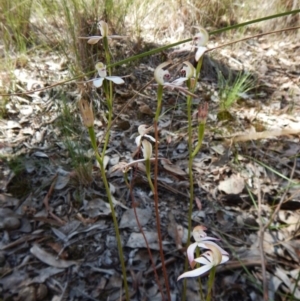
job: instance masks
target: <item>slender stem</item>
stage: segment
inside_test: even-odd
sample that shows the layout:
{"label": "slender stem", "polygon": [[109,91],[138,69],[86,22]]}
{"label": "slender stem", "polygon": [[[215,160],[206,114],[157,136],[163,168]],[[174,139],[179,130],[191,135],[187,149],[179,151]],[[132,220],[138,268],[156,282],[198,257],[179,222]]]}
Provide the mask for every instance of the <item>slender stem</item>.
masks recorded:
{"label": "slender stem", "polygon": [[[192,96],[188,95],[187,98],[187,104],[188,126],[188,150],[189,154],[188,169],[189,173],[190,191],[190,197],[188,215],[188,236],[187,245],[189,245],[190,241],[192,222],[191,218],[192,214],[193,205],[194,197],[194,190],[193,169],[192,171],[193,161],[194,157],[196,156],[201,147],[204,134],[205,125],[200,124],[198,130],[198,142],[196,147],[193,152],[192,125]],[[202,65],[203,59],[203,55],[199,60],[197,65],[196,72],[196,77],[195,75],[196,82],[199,76]],[[190,78],[187,82],[187,86],[192,93],[194,93],[196,87],[196,83],[193,85],[192,86]],[[182,300],[185,301],[186,299],[186,294],[187,284],[185,279],[183,283],[183,289]],[[185,264],[185,272],[188,268],[188,261],[186,257]]]}
{"label": "slender stem", "polygon": [[215,275],[216,271],[216,267],[214,265],[210,271],[208,282],[208,290],[207,294],[206,301],[210,301],[212,296],[212,291],[214,283]]}
{"label": "slender stem", "polygon": [[[107,66],[108,64],[108,75],[111,76],[112,74],[112,67],[110,62],[111,62],[110,58],[110,54],[108,42],[108,38],[106,36],[104,37],[103,38],[103,43],[105,51],[106,61]],[[111,81],[109,81],[109,94],[108,98],[112,106],[113,92],[113,85]]]}
{"label": "slender stem", "polygon": [[155,138],[156,142],[155,145],[155,155],[156,161],[155,159],[154,176],[154,198],[157,229],[158,238],[159,246],[160,257],[162,265],[162,269],[166,288],[168,297],[168,300],[171,301],[171,298],[168,278],[166,269],[163,249],[162,240],[160,221],[159,210],[158,206],[159,202],[158,197],[158,138],[159,140],[158,133],[158,122],[161,110],[162,105],[163,87],[162,85],[158,85],[157,98],[157,106],[156,113],[154,119],[154,124]]}
{"label": "slender stem", "polygon": [[126,273],[126,269],[124,257],[122,247],[121,239],[116,216],[113,203],[112,197],[106,175],[104,165],[103,159],[100,155],[98,149],[96,141],[96,137],[95,132],[93,127],[89,127],[88,129],[91,142],[95,155],[96,158],[100,166],[101,173],[107,196],[109,202],[113,220],[114,226],[116,232],[116,236],[119,255],[119,257],[122,269],[124,285],[125,290],[126,300],[128,301],[130,300]]}
{"label": "slender stem", "polygon": [[154,120],[157,122],[158,122],[161,110],[162,104],[163,88],[163,86],[159,84],[158,86],[157,97],[157,107],[155,116]]}
{"label": "slender stem", "polygon": [[[110,131],[108,131],[107,133],[106,131],[104,143],[102,151],[102,157],[104,158],[105,153],[109,142],[110,135]],[[109,127],[112,122],[113,113],[112,115],[112,109],[109,109],[108,114],[108,124],[107,124]]]}
{"label": "slender stem", "polygon": [[[199,285],[200,297],[200,301],[205,300],[204,294],[203,293],[202,284],[201,277],[199,277],[198,280]],[[200,256],[200,249],[198,248],[196,248],[196,258],[199,258]],[[198,262],[196,265],[197,268],[201,266],[200,265]]]}
{"label": "slender stem", "polygon": [[[133,180],[130,184],[130,195],[131,197],[134,210],[134,212],[138,227],[143,236],[144,240],[146,244],[147,249],[151,263],[152,267],[158,287],[162,297],[162,301],[164,299],[163,290],[161,283],[160,283],[157,271],[151,251],[148,241],[140,223],[139,220],[136,210],[136,207],[133,192]],[[152,184],[152,181],[151,182]]]}
{"label": "slender stem", "polygon": [[[158,196],[158,159],[155,160],[154,177],[154,189],[156,193],[154,194],[155,210],[156,218],[157,230],[159,246],[160,257],[162,265],[163,277],[164,275],[165,284],[168,296],[168,300],[171,301],[171,297],[170,292],[169,283],[166,269],[164,255],[162,241],[162,239],[160,221],[159,211],[158,204],[159,203]],[[158,141],[158,131],[157,120],[154,121],[155,140]],[[155,158],[158,158],[158,144],[156,141],[155,146]],[[157,107],[158,111],[159,107]]]}
{"label": "slender stem", "polygon": [[[190,243],[190,240],[192,223],[191,219],[192,213],[194,196],[193,177],[193,173],[192,168],[193,160],[192,151],[193,153],[192,146],[192,112],[191,114],[192,108],[192,98],[191,96],[187,96],[187,104],[188,126],[188,150],[189,154],[188,169],[189,173],[190,191],[190,197],[188,215],[188,234],[187,245],[191,244]],[[185,279],[184,278],[183,287],[182,301],[186,301],[187,280]],[[188,260],[186,257],[185,264],[185,271],[189,270],[188,269]],[[188,83],[188,86],[190,86],[190,83]]]}
{"label": "slender stem", "polygon": [[206,123],[205,122],[201,122],[198,127],[198,140],[197,145],[193,152],[192,153],[192,158],[193,160],[199,151],[202,145],[203,140],[204,136],[205,127]]}
{"label": "slender stem", "polygon": [[151,177],[151,165],[150,165],[151,163],[149,159],[146,159],[145,163],[146,165],[146,172],[149,185],[153,194],[157,194],[156,193]]}
{"label": "slender stem", "polygon": [[120,261],[122,270],[125,292],[126,300],[128,301],[130,300],[129,296],[128,281],[127,283],[126,269],[124,257],[121,240],[120,234],[118,226],[118,223],[115,212],[109,185],[107,179],[103,163],[103,160],[101,163],[99,162],[101,169],[102,180],[105,186],[106,191],[108,200],[109,200],[110,207],[112,214],[113,222],[116,234],[117,243],[119,256]]}
{"label": "slender stem", "polygon": [[108,67],[108,73],[110,77],[111,75],[111,71],[112,67],[110,63],[111,59],[110,61],[110,55],[108,41],[108,39],[105,35],[103,38],[104,51],[105,50],[106,63]]}
{"label": "slender stem", "polygon": [[129,188],[130,190],[130,184],[128,180],[128,175],[126,171],[124,174],[123,172],[123,177],[126,185],[128,189]]}

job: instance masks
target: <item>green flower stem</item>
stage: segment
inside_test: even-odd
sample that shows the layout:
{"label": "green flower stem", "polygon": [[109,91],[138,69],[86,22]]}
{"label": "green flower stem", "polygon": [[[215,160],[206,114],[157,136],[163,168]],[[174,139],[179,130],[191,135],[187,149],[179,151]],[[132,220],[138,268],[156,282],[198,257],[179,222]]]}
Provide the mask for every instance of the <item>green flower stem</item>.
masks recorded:
{"label": "green flower stem", "polygon": [[[108,109],[108,120],[107,127],[110,128],[111,126],[113,115],[113,111],[112,98],[110,98],[110,93],[111,95],[112,88],[109,83],[110,81],[108,81],[105,79],[104,78],[103,85],[103,89],[106,96],[106,100]],[[105,139],[102,151],[102,157],[104,157],[109,141],[110,133],[108,130],[105,135]],[[109,84],[109,87],[108,85]]]}
{"label": "green flower stem", "polygon": [[[204,55],[202,55],[197,64],[196,71],[196,82],[198,78],[199,77],[202,65]],[[192,90],[192,93],[194,93],[194,91],[196,86],[196,84]]]}
{"label": "green flower stem", "polygon": [[[193,159],[197,154],[201,147],[204,135],[205,124],[200,123],[198,130],[198,142],[196,147],[193,152],[192,129],[192,96],[188,95],[187,98],[187,104],[188,126],[188,146],[189,156],[188,169],[189,173],[190,191],[190,198],[188,214],[188,236],[187,245],[190,245],[190,240],[192,223],[191,219],[193,206],[194,196],[194,189],[193,182],[194,184],[192,167],[193,165]],[[196,82],[192,87],[190,78],[187,82],[187,85],[190,91],[194,94],[196,86],[197,80],[199,76],[202,65],[203,59],[203,55],[199,60],[197,65],[195,78]],[[182,300],[185,301],[186,299],[186,287],[187,283],[185,278],[183,285],[183,291]],[[185,266],[185,271],[189,270],[188,269],[188,260],[186,257]]]}
{"label": "green flower stem", "polygon": [[146,167],[146,171],[148,182],[153,194],[155,195],[156,193],[151,177],[151,163],[149,159],[146,159],[145,163]]}
{"label": "green flower stem", "polygon": [[105,79],[103,81],[103,89],[105,94],[107,105],[110,112],[112,109],[112,100],[111,93],[112,87],[110,85],[111,82]]}
{"label": "green flower stem", "polygon": [[158,85],[157,98],[157,108],[155,118],[154,118],[157,123],[160,115],[162,104],[163,89],[163,85],[158,84],[160,85]]}
{"label": "green flower stem", "polygon": [[205,122],[201,122],[198,127],[198,140],[197,145],[193,152],[192,153],[192,160],[193,160],[199,151],[202,145],[206,123]]}
{"label": "green flower stem", "polygon": [[[168,298],[169,301],[171,301],[170,289],[169,284],[168,277],[165,264],[164,253],[163,249],[162,240],[160,221],[159,211],[158,204],[159,203],[158,196],[158,122],[162,106],[163,90],[163,86],[159,84],[158,86],[157,95],[157,104],[156,113],[154,119],[154,123],[155,141],[156,139],[155,148],[155,159],[156,157],[154,168],[154,200],[157,229],[158,239],[159,245],[160,259],[161,259],[163,275]],[[162,300],[164,300],[164,296],[162,296]]]}
{"label": "green flower stem", "polygon": [[[187,245],[190,245],[191,229],[192,224],[191,219],[193,206],[194,192],[193,181],[193,177],[192,166],[193,162],[192,151],[193,153],[192,144],[192,112],[191,114],[192,108],[192,98],[189,94],[187,97],[187,104],[188,126],[188,148],[189,154],[188,169],[189,173],[190,191],[190,198],[188,214],[188,234]],[[187,280],[185,279],[184,278],[183,287],[182,301],[185,301],[186,299]],[[188,269],[188,259],[186,256],[185,265],[185,271],[189,270]],[[190,79],[187,84],[190,89]]]}
{"label": "green flower stem", "polygon": [[96,137],[94,129],[94,127],[89,127],[88,130],[91,143],[94,151],[97,150],[97,144]]}
{"label": "green flower stem", "polygon": [[105,50],[106,63],[108,71],[108,75],[111,76],[112,72],[111,74],[112,65],[110,63],[110,55],[108,41],[108,39],[105,35],[103,38],[104,51]]}
{"label": "green flower stem", "polygon": [[[105,135],[105,139],[102,151],[102,157],[104,157],[109,141],[110,135],[110,131],[107,131]],[[108,122],[107,127],[108,125],[109,129],[112,122],[112,118],[113,116],[111,108],[108,112]]]}
{"label": "green flower stem", "polygon": [[[111,62],[110,58],[110,54],[108,42],[108,38],[106,37],[107,36],[103,37],[103,43],[105,51],[106,61],[108,71],[108,75],[111,76],[112,74],[112,65],[109,63]],[[113,88],[112,90],[113,85],[111,81],[109,81],[109,94],[107,95],[107,99],[109,99],[112,103],[113,95]]]}
{"label": "green flower stem", "polygon": [[95,155],[96,158],[100,166],[101,173],[102,177],[102,181],[103,181],[109,202],[113,220],[115,230],[120,261],[122,270],[124,285],[126,300],[130,301],[129,294],[127,279],[126,273],[126,269],[123,252],[120,234],[117,220],[114,208],[112,197],[106,175],[104,165],[103,159],[101,157],[99,153],[96,141],[96,137],[95,132],[93,127],[89,127],[88,129],[91,142]]}
{"label": "green flower stem", "polygon": [[[190,190],[190,196],[189,211],[188,215],[189,219],[188,224],[188,239],[187,244],[189,245],[190,243],[191,229],[191,219],[193,204],[194,197],[193,180],[193,174],[192,170],[193,158],[192,154],[193,152],[192,129],[192,98],[191,96],[187,96],[187,105],[188,125],[188,145],[189,157],[188,168],[189,172]],[[187,262],[186,260],[186,264],[187,266]]]}
{"label": "green flower stem", "polygon": [[128,188],[130,189],[130,184],[128,180],[128,173],[126,172],[124,173],[123,174],[124,180],[127,187]]}
{"label": "green flower stem", "polygon": [[[205,298],[203,292],[201,277],[199,277],[198,280],[199,285],[200,297],[200,301],[205,300]],[[199,258],[200,256],[200,249],[198,248],[196,248],[196,258]],[[196,265],[197,268],[201,266],[200,265],[198,262]]]}
{"label": "green flower stem", "polygon": [[210,301],[211,300],[212,292],[213,287],[215,278],[216,268],[214,265],[210,271],[208,282],[208,289],[207,294],[206,301]]}

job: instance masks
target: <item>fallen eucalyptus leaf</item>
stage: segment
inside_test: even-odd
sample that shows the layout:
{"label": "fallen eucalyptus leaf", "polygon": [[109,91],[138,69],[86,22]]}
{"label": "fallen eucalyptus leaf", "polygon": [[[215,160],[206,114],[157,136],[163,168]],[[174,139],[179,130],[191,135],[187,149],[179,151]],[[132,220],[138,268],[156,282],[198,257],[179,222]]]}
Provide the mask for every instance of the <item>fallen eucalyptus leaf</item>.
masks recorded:
{"label": "fallen eucalyptus leaf", "polygon": [[77,262],[73,261],[69,261],[57,258],[53,255],[47,252],[41,248],[37,245],[34,245],[30,250],[31,254],[32,254],[36,257],[41,261],[48,265],[59,268],[67,268],[73,265],[77,265]]}
{"label": "fallen eucalyptus leaf", "polygon": [[[121,219],[119,228],[133,228],[138,227],[134,210],[134,208],[131,208],[124,212]],[[139,222],[140,225],[143,226],[147,224],[152,215],[151,210],[147,209],[135,208],[136,212]]]}

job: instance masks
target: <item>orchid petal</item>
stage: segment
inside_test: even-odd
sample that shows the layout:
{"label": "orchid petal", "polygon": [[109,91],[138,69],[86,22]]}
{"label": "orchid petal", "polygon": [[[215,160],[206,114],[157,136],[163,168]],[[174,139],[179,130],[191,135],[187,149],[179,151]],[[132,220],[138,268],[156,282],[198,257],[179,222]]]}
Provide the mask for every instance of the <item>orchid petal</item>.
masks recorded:
{"label": "orchid petal", "polygon": [[208,264],[201,267],[188,272],[183,273],[183,274],[178,277],[177,281],[183,278],[195,277],[200,276],[210,270],[213,266],[212,264]]}
{"label": "orchid petal", "polygon": [[206,51],[208,49],[205,47],[202,46],[198,47],[198,49],[195,55],[195,59],[198,63],[198,61]]}
{"label": "orchid petal", "polygon": [[153,137],[149,135],[145,134],[144,137],[145,137],[152,141],[152,142],[156,142],[156,139]]}
{"label": "orchid petal", "polygon": [[92,44],[92,45],[97,43],[103,38],[100,36],[92,36],[91,38],[90,36],[87,42],[88,44]]}
{"label": "orchid petal", "polygon": [[121,78],[117,76],[108,76],[104,78],[106,78],[106,79],[111,81],[115,83],[116,84],[123,84],[124,82],[125,81]]}
{"label": "orchid petal", "polygon": [[101,87],[103,82],[104,78],[100,78],[102,77],[98,78],[94,80],[93,81],[93,85],[97,88]]}
{"label": "orchid petal", "polygon": [[115,35],[111,35],[107,37],[109,38],[118,39],[123,39],[128,37],[126,36]]}
{"label": "orchid petal", "polygon": [[217,248],[221,254],[228,255],[228,253],[218,245],[215,243],[211,241],[201,241],[203,242],[198,242],[198,247],[201,247],[206,249]]}
{"label": "orchid petal", "polygon": [[100,29],[101,34],[103,37],[107,37],[108,35],[108,26],[106,22],[102,21],[101,20],[98,24],[98,25]]}
{"label": "orchid petal", "polygon": [[145,140],[142,140],[142,150],[144,159],[148,160],[149,159],[152,157],[152,145],[149,141]]}
{"label": "orchid petal", "polygon": [[197,246],[197,243],[194,243],[190,245],[189,246],[187,250],[187,254],[189,262],[191,267],[193,267],[193,264],[192,264],[194,260],[194,253]]}
{"label": "orchid petal", "polygon": [[206,232],[203,231],[208,229],[207,228],[203,226],[199,225],[195,227],[194,228],[192,232],[192,234],[196,242],[201,242],[204,238],[208,237],[207,236]]}
{"label": "orchid petal", "polygon": [[181,77],[177,79],[172,82],[171,85],[179,86],[183,84],[184,82],[188,80],[188,78],[186,77]]}
{"label": "orchid petal", "polygon": [[148,127],[146,126],[148,125],[143,124],[139,126],[138,129],[138,133],[142,136],[146,134],[151,130],[152,130],[152,126]]}
{"label": "orchid petal", "polygon": [[222,259],[220,264],[222,264],[228,261],[229,260],[229,256],[227,255],[222,254]]}
{"label": "orchid petal", "polygon": [[101,62],[98,62],[95,66],[96,70],[97,70],[100,77],[105,78],[107,77],[106,66],[106,65]]}
{"label": "orchid petal", "polygon": [[199,257],[194,259],[195,263],[200,263],[204,265],[210,264],[213,263],[213,253],[212,251],[208,251],[204,253]]}
{"label": "orchid petal", "polygon": [[184,70],[185,76],[185,77],[190,78],[194,77],[196,72],[196,71],[194,67],[189,61],[186,61],[182,63],[185,65],[182,69],[183,72]]}
{"label": "orchid petal", "polygon": [[220,239],[212,237],[207,236],[202,238],[198,241],[201,242],[206,241],[215,240],[219,241]]}
{"label": "orchid petal", "polygon": [[196,34],[193,39],[194,44],[199,47],[200,46],[205,46],[207,43],[209,39],[209,35],[207,31],[202,27],[196,27],[199,29],[199,33]]}
{"label": "orchid petal", "polygon": [[138,147],[142,144],[141,143],[142,136],[140,135],[136,137],[135,142]]}

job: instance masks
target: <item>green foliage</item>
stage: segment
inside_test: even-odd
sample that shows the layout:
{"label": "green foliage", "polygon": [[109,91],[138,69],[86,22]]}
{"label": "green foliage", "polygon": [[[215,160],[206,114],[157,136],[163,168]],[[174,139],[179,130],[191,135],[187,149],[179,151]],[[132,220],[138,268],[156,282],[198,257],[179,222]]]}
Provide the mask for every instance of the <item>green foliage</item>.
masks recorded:
{"label": "green foliage", "polygon": [[218,92],[220,103],[220,111],[227,111],[237,100],[241,98],[241,95],[247,92],[255,87],[254,80],[252,79],[250,74],[240,72],[232,81],[232,75],[227,79],[225,79],[221,72],[218,72]]}
{"label": "green foliage", "polygon": [[6,51],[10,51],[13,49],[22,52],[26,51],[27,47],[30,43],[32,38],[32,32],[30,29],[30,20],[32,8],[33,0],[25,0],[20,2],[8,0],[0,0],[0,10],[1,32],[5,48]]}
{"label": "green foliage", "polygon": [[66,97],[65,95],[61,95],[61,99],[59,103],[59,104],[61,108],[61,113],[59,117],[57,118],[56,125],[60,130],[63,136],[66,137],[78,137],[78,126],[81,122],[79,118],[79,116],[74,116],[74,112],[76,109],[73,103],[67,101]]}

